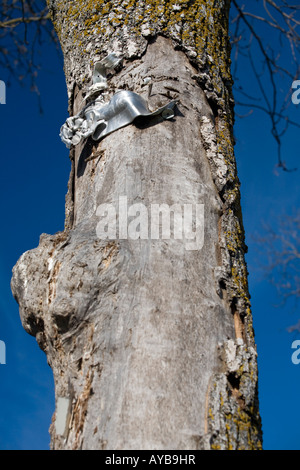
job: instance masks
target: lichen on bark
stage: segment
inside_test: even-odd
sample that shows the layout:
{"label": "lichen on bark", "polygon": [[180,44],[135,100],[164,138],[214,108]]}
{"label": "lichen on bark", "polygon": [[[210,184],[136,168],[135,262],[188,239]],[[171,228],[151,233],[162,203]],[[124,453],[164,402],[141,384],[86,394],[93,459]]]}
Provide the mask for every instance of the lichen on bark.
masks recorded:
{"label": "lichen on bark", "polygon": [[230,4],[230,0],[196,0],[192,2],[168,0],[123,0],[113,1],[101,0],[53,1],[49,0],[48,3],[55,28],[60,39],[65,58],[66,76],[70,87],[72,80],[82,84],[89,81],[91,76],[91,69],[95,61],[113,50],[121,53],[128,59],[134,59],[140,57],[145,52],[149,39],[158,34],[171,38],[178,47],[183,50],[201,73],[198,78],[207,92],[208,96],[223,105],[231,99],[230,92],[231,81],[230,66],[230,48],[228,34],[228,19]]}

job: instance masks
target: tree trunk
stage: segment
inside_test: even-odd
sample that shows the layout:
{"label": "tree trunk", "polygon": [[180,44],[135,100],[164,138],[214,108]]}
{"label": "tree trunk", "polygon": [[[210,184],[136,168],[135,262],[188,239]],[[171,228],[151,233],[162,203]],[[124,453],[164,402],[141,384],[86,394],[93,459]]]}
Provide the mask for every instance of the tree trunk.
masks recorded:
{"label": "tree trunk", "polygon": [[[131,90],[146,98],[152,111],[174,98],[179,99],[175,119],[163,120],[160,116],[139,120],[109,135],[97,143],[90,139],[71,148],[72,168],[66,200],[66,222],[64,232],[41,236],[39,247],[23,254],[13,270],[12,291],[19,304],[23,326],[38,342],[47,355],[55,380],[56,408],[51,429],[51,449],[261,449],[261,432],[257,395],[257,366],[244,256],[245,250],[238,181],[233,150],[233,103],[231,95],[230,52],[228,41],[228,22],[229,0],[162,1],[67,1],[49,0],[49,8],[64,52],[70,114],[75,115],[82,107],[91,82],[93,64],[111,52],[123,54],[123,62],[109,78],[108,99],[119,89]],[[187,206],[204,210],[204,222],[194,234],[196,239],[154,236],[150,229],[154,204],[183,209]],[[106,239],[99,237],[100,205],[105,203],[115,208],[119,224],[127,222],[128,230]],[[144,236],[141,214],[146,209],[148,217],[148,236]],[[147,83],[151,77],[152,91]]]}

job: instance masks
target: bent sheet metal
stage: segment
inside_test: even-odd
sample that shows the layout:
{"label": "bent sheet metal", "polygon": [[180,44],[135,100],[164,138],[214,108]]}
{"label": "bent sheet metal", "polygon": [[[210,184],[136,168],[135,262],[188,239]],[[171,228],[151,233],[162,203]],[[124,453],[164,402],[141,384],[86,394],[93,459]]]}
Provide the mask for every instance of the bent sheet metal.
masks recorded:
{"label": "bent sheet metal", "polygon": [[103,103],[101,99],[85,106],[82,111],[75,116],[68,118],[65,123],[61,128],[60,133],[61,138],[68,148],[72,145],[76,145],[84,139],[91,136],[93,140],[97,141],[109,134],[119,129],[132,123],[137,117],[141,116],[148,117],[157,115],[161,115],[163,119],[169,119],[174,117],[174,108],[177,101],[174,100],[153,112],[149,111],[146,101],[139,95],[130,91],[122,90],[115,94],[108,103]]}

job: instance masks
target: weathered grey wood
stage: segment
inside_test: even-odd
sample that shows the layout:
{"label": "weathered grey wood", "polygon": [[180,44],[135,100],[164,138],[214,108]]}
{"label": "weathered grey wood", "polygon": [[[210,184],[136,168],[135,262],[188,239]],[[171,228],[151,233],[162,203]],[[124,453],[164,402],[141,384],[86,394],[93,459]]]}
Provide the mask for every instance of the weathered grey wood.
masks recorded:
{"label": "weathered grey wood", "polygon": [[[239,188],[233,152],[232,124],[233,114],[229,83],[221,69],[230,63],[222,63],[225,52],[221,43],[214,46],[219,53],[207,60],[205,49],[186,44],[190,40],[176,37],[174,24],[160,36],[161,19],[147,17],[144,12],[151,33],[138,36],[131,23],[121,22],[121,42],[116,26],[108,39],[102,32],[103,52],[115,49],[125,55],[123,66],[109,79],[109,94],[120,88],[131,89],[148,100],[148,87],[144,83],[145,77],[151,77],[153,85],[148,105],[154,110],[176,96],[180,100],[175,118],[165,122],[159,117],[137,122],[108,136],[101,143],[81,143],[70,153],[73,163],[66,205],[66,230],[55,235],[42,235],[39,247],[24,254],[13,270],[12,291],[20,306],[20,314],[24,328],[36,337],[54,372],[56,400],[62,397],[69,399],[70,409],[67,414],[67,400],[63,401],[67,432],[57,436],[55,424],[51,425],[51,448],[56,449],[254,449],[261,447],[261,432],[257,398],[257,368],[244,256],[245,248],[239,201]],[[128,206],[140,202],[150,210],[152,204],[204,204],[204,246],[197,250],[187,250],[184,240],[121,239],[100,241],[96,231],[99,220],[97,209],[100,204],[111,203],[117,208],[121,196],[127,196]],[[70,99],[70,113],[78,113],[91,78],[91,67],[87,74],[83,72],[99,46],[97,33],[90,37],[89,50],[84,42],[87,12],[72,17],[68,2],[53,1],[50,6],[65,55],[65,70]],[[209,26],[221,18],[226,23],[227,2],[219,1],[219,7],[212,9],[211,2],[195,2],[203,13],[203,35],[212,36],[214,29]],[[81,46],[75,49],[65,31],[73,32],[76,24],[86,51],[81,57]],[[97,25],[107,21],[107,12],[98,19]],[[142,5],[129,6],[138,14]],[[123,16],[129,3],[123,2]],[[59,415],[59,430],[64,427]]]}

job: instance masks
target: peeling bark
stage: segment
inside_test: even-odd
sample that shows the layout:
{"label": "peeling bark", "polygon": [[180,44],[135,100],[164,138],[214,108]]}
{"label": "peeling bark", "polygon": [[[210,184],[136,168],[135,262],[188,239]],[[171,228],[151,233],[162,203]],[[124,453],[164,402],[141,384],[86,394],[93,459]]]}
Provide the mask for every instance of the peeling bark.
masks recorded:
{"label": "peeling bark", "polygon": [[[178,95],[180,101],[175,119],[164,121],[158,116],[148,120],[141,120],[110,135],[98,144],[90,140],[71,149],[72,168],[66,200],[66,220],[64,232],[41,236],[39,247],[23,254],[13,270],[12,291],[19,304],[21,320],[26,331],[35,336],[54,373],[56,401],[66,397],[64,433],[57,433],[55,414],[51,428],[51,449],[261,449],[261,431],[257,395],[257,364],[248,289],[244,237],[232,137],[233,114],[228,43],[228,1],[164,2],[101,1],[77,2],[53,0],[48,3],[63,47],[70,115],[78,112],[91,84],[92,63],[113,51],[124,54],[123,64],[109,79],[108,97],[118,89],[129,89],[143,96],[153,110]],[[182,240],[121,239],[101,240],[97,235],[97,209],[100,204],[111,203],[117,208],[121,196],[127,196],[128,206],[139,202],[148,208],[153,204],[204,204],[204,246],[197,250],[187,250]],[[153,85],[150,96],[144,80],[150,76]]]}

